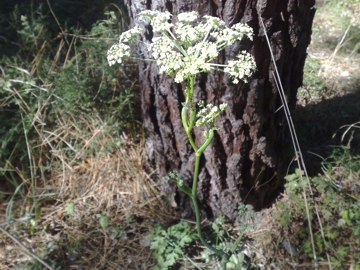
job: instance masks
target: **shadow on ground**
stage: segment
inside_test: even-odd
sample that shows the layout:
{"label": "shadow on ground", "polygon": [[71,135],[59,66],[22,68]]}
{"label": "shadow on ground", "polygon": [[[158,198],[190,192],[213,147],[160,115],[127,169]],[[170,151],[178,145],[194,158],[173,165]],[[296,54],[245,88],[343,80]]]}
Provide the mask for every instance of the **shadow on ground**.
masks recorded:
{"label": "shadow on ground", "polygon": [[[352,128],[344,135],[349,125],[360,122],[360,86],[357,90],[350,94],[329,99],[327,99],[315,104],[311,104],[304,107],[299,106],[293,111],[292,116],[309,175],[313,176],[321,172],[321,157],[326,158],[331,154],[333,148],[339,146],[348,146],[353,154],[360,154],[360,128]],[[360,127],[360,123],[356,126]]]}

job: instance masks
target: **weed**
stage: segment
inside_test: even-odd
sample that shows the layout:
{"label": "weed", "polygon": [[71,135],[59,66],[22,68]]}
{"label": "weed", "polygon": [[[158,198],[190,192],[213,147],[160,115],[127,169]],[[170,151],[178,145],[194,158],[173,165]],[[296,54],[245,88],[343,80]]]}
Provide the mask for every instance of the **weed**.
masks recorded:
{"label": "weed", "polygon": [[[226,269],[247,269],[248,263],[245,257],[244,246],[240,244],[243,239],[244,235],[251,230],[256,229],[256,226],[250,223],[246,223],[254,217],[254,213],[249,205],[240,204],[238,208],[238,213],[245,222],[244,222],[239,226],[238,231],[240,232],[235,241],[231,241],[231,236],[235,236],[234,235],[225,224],[226,220],[221,216],[216,219],[211,225],[213,232],[210,236],[210,238],[215,239],[215,245],[217,249],[222,250],[229,250],[231,255],[226,263]],[[202,253],[202,257],[206,263],[219,263],[214,253],[208,250],[204,250]]]}
{"label": "weed", "polygon": [[[6,35],[17,41],[20,47],[8,46],[0,61],[0,142],[0,161],[1,195],[6,202],[2,205],[5,215],[1,226],[10,226],[13,233],[29,239],[35,244],[31,247],[56,269],[62,269],[80,258],[72,255],[81,252],[92,259],[103,239],[109,240],[108,233],[115,237],[122,235],[123,226],[114,226],[109,218],[109,207],[120,208],[116,222],[120,223],[122,214],[127,215],[133,205],[143,205],[138,212],[149,211],[147,200],[157,191],[155,185],[149,190],[148,185],[152,180],[143,169],[143,151],[141,143],[134,145],[142,137],[132,134],[138,134],[137,112],[134,100],[136,92],[135,64],[127,65],[118,70],[110,69],[104,57],[105,51],[127,24],[110,10],[88,30],[73,26],[68,28],[63,26],[66,31],[60,34],[53,31],[42,7],[24,9],[22,5],[12,10],[11,25],[6,28]],[[9,251],[5,260],[13,265],[22,254]],[[17,266],[24,269],[42,269],[38,263],[33,261]],[[132,252],[124,251],[112,259],[128,262],[119,258]],[[118,247],[105,246],[103,258],[107,257],[109,251]],[[93,263],[85,262],[87,270]],[[59,208],[55,211],[50,210],[49,206]],[[0,24],[4,23],[4,17],[0,17]],[[126,242],[125,237],[119,240]],[[125,134],[131,134],[131,139]],[[108,261],[102,261],[103,266]]]}
{"label": "weed", "polygon": [[167,269],[171,266],[174,265],[177,259],[185,256],[184,249],[186,246],[198,238],[195,230],[190,227],[187,222],[181,222],[177,224],[172,226],[170,226],[167,230],[159,226],[154,229],[148,236],[152,241],[150,249],[153,250],[152,255],[157,262],[153,269]]}
{"label": "weed", "polygon": [[96,217],[98,218],[99,224],[101,227],[101,228],[105,230],[109,225],[110,217],[103,213],[101,214],[97,214]]}
{"label": "weed", "polygon": [[72,216],[74,213],[75,206],[76,206],[74,202],[68,202],[66,205],[65,209],[65,213],[70,216]]}
{"label": "weed", "polygon": [[[360,237],[360,203],[359,199],[360,191],[360,187],[358,181],[360,174],[360,157],[352,155],[350,151],[344,147],[339,148],[335,148],[330,156],[323,161],[323,165],[325,176],[320,175],[310,179],[316,201],[320,212],[325,238],[325,244],[320,234],[314,234],[314,240],[318,258],[323,259],[326,251],[330,254],[332,263],[336,269],[343,269],[348,262],[352,262],[357,266],[360,262],[356,255],[359,251]],[[286,177],[287,183],[285,184],[286,194],[290,197],[290,202],[283,202],[278,204],[279,210],[274,217],[278,219],[282,226],[289,227],[294,221],[304,220],[304,203],[301,196],[302,189],[300,179],[302,171],[296,169],[295,173]],[[301,242],[303,243],[303,251],[309,258],[313,258],[312,250],[308,228],[303,228],[300,233]],[[315,220],[312,219],[313,213],[310,217],[315,230],[319,227]],[[339,239],[347,239],[347,241],[342,241]]]}
{"label": "weed", "polygon": [[303,85],[298,91],[298,97],[303,98],[310,98],[317,97],[321,96],[322,92],[324,89],[324,83],[322,78],[318,75],[320,70],[321,66],[319,61],[310,57],[307,57],[304,68],[304,74]]}
{"label": "weed", "polygon": [[[46,155],[55,150],[53,140],[65,133],[61,132],[67,120],[73,121],[73,125],[66,133],[78,127],[83,133],[87,132],[83,124],[82,118],[88,116],[94,119],[101,117],[104,123],[95,123],[94,128],[103,129],[107,126],[111,127],[111,132],[135,131],[136,124],[133,112],[133,82],[119,72],[108,67],[106,60],[102,56],[108,46],[109,42],[123,27],[113,13],[108,13],[108,19],[98,21],[86,35],[79,34],[81,29],[77,29],[71,34],[58,40],[58,50],[55,54],[48,42],[50,35],[46,27],[41,7],[27,16],[18,14],[19,10],[15,7],[13,20],[15,25],[21,20],[21,27],[18,31],[20,38],[21,49],[13,56],[3,56],[0,62],[3,72],[0,81],[0,107],[3,112],[0,116],[1,123],[0,136],[2,143],[0,150],[0,165],[3,169],[1,172],[11,187],[15,189],[20,186],[19,177],[26,183],[30,177],[31,183],[27,187],[35,188],[35,182],[36,167],[46,167],[47,163],[32,164],[33,160],[42,155]],[[79,136],[85,136],[77,131],[77,136],[69,136],[57,144],[68,157],[78,155],[85,150],[80,144]],[[96,145],[92,139],[87,146],[87,154],[96,151]],[[124,67],[122,72],[130,77],[133,70],[133,66]],[[65,48],[64,42],[70,37],[72,46]],[[26,173],[21,176],[17,175],[20,170],[10,170],[15,167]],[[39,137],[43,142],[37,148]],[[109,128],[104,132],[110,132]]]}
{"label": "weed", "polygon": [[[195,240],[199,240],[196,231],[185,222],[181,222],[165,229],[160,226],[156,227],[147,237],[153,240],[149,249],[153,250],[152,255],[157,263],[154,269],[167,269],[177,263],[185,264],[189,262],[197,268],[201,270],[200,265],[205,265],[209,267],[213,267],[220,264],[218,256],[210,250],[201,248],[195,245]],[[240,235],[234,243],[231,239],[233,234],[227,225],[225,218],[221,216],[203,229],[210,232],[207,241],[211,243],[215,247],[220,250],[229,250],[231,253],[226,264],[227,269],[245,269],[246,263],[244,252],[244,247],[240,243],[244,234],[255,227],[247,224],[243,224],[239,226]],[[248,210],[248,206],[239,207],[241,214],[248,217],[252,217],[254,213],[252,210]],[[192,260],[188,255],[189,253],[193,255],[197,253],[201,253],[201,259]]]}

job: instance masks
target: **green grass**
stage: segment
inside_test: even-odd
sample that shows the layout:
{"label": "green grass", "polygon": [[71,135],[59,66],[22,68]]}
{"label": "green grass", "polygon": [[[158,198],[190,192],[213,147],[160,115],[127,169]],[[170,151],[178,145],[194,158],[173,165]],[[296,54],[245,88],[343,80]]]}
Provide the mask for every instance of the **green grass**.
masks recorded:
{"label": "green grass", "polygon": [[[57,202],[66,201],[69,194],[62,194],[60,189],[67,188],[75,191],[76,187],[63,182],[56,182],[59,174],[70,177],[65,168],[74,171],[73,167],[88,161],[93,157],[110,155],[123,144],[122,135],[127,133],[135,141],[139,141],[139,115],[136,97],[136,64],[129,63],[120,69],[109,68],[106,57],[106,51],[126,27],[127,23],[126,11],[105,1],[99,1],[94,8],[83,5],[91,13],[103,6],[96,19],[84,20],[83,28],[73,24],[68,24],[57,4],[52,7],[65,32],[59,34],[57,23],[49,18],[48,7],[31,2],[27,4],[20,3],[9,12],[9,16],[1,16],[2,35],[9,41],[0,44],[0,49],[3,53],[0,60],[1,73],[0,80],[0,195],[6,204],[1,206],[6,210],[1,226],[8,226],[13,233],[25,235],[37,242],[36,248],[39,256],[47,261],[56,269],[63,269],[68,262],[63,258],[67,252],[64,248],[71,248],[70,242],[86,244],[76,239],[72,241],[72,234],[68,233],[68,241],[45,240],[49,226],[44,218],[50,206],[56,208]],[[17,269],[43,269],[40,263],[35,260],[17,266]],[[103,228],[108,214],[100,212],[100,219],[94,218],[94,223],[99,223]],[[18,46],[10,45],[10,41],[15,42]],[[79,3],[75,3],[69,9],[75,7]],[[72,210],[67,207],[65,212]],[[78,222],[71,225],[77,226]]]}
{"label": "green grass", "polygon": [[[360,2],[357,0],[344,0],[342,1],[330,0],[328,1],[319,1],[318,6],[321,6],[321,8],[326,17],[322,18],[321,13],[319,16],[320,20],[324,20],[324,25],[321,25],[314,28],[313,33],[314,31],[313,37],[321,40],[323,36],[330,33],[331,38],[325,40],[327,46],[326,47],[332,50],[339,50],[349,56],[353,56],[359,52],[360,44],[360,26],[358,18],[357,7]],[[338,33],[339,35],[335,37]]]}
{"label": "green grass", "polygon": [[[44,15],[36,16],[43,13],[41,7],[26,15],[21,15],[19,8],[15,7],[11,25],[22,25],[17,31],[20,47],[16,53],[3,55],[0,64],[3,69],[3,75],[0,79],[0,100],[1,108],[0,121],[3,125],[0,129],[0,140],[2,144],[0,151],[0,167],[4,168],[1,173],[14,189],[20,184],[13,179],[15,166],[24,172],[33,167],[32,159],[44,153],[46,147],[34,148],[40,140],[44,140],[47,134],[58,131],[63,125],[61,118],[76,122],[75,126],[80,127],[83,133],[88,127],[81,127],[81,115],[101,118],[103,122],[112,127],[112,131],[120,132],[124,131],[135,132],[136,120],[134,116],[134,107],[133,80],[126,79],[119,71],[109,67],[106,58],[106,50],[122,29],[123,22],[116,17],[114,12],[108,12],[104,19],[99,21],[91,27],[90,31],[79,29],[70,29],[65,37],[52,39]],[[69,137],[72,146],[64,141],[63,150],[68,152],[75,150],[78,138]],[[123,67],[123,71],[131,77],[134,70],[131,65]],[[34,174],[30,177],[34,182]],[[38,165],[46,166],[46,163]]]}

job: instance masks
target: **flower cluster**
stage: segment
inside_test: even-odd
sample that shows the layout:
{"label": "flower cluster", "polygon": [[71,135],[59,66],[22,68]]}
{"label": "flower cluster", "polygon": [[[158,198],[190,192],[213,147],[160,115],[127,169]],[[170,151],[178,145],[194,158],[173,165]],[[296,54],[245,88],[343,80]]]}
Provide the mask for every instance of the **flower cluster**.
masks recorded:
{"label": "flower cluster", "polygon": [[121,63],[123,58],[131,56],[129,43],[136,40],[137,35],[141,33],[141,29],[137,27],[135,27],[123,33],[120,36],[118,44],[115,44],[108,50],[107,55],[107,59],[110,66],[116,63]]}
{"label": "flower cluster", "polygon": [[162,12],[156,11],[146,10],[139,13],[139,17],[150,24],[153,28],[154,33],[155,32],[166,32],[170,31],[173,26],[174,25],[168,22],[170,19],[172,15],[168,12]]}
{"label": "flower cluster", "polygon": [[215,106],[211,104],[204,105],[204,101],[200,101],[199,103],[198,101],[198,106],[201,108],[196,115],[198,119],[195,125],[198,127],[205,124],[213,124],[217,116],[223,111],[227,108],[227,104],[224,103],[219,106]]}
{"label": "flower cluster", "polygon": [[247,53],[243,51],[237,56],[238,60],[234,61],[229,61],[227,66],[225,67],[224,68],[224,72],[229,74],[229,76],[233,79],[233,83],[236,84],[239,82],[239,77],[240,79],[241,77],[244,82],[248,82],[246,78],[250,76],[255,70],[255,62],[252,56]]}
{"label": "flower cluster", "polygon": [[234,25],[230,28],[225,28],[221,30],[223,31],[216,31],[210,34],[214,38],[215,38],[217,45],[219,48],[223,48],[232,44],[236,41],[239,40],[243,39],[244,36],[248,37],[251,41],[253,38],[253,33],[252,29],[248,26],[240,23]]}
{"label": "flower cluster", "polygon": [[[249,26],[239,23],[228,28],[223,21],[218,18],[210,16],[199,17],[198,13],[194,11],[179,14],[177,23],[173,24],[170,21],[172,15],[168,12],[162,12],[146,10],[139,14],[140,18],[148,23],[152,26],[155,36],[148,48],[159,67],[161,73],[165,73],[169,75],[175,75],[175,82],[179,83],[199,73],[208,71],[211,69],[221,70],[229,74],[234,83],[244,80],[254,72],[255,68],[255,63],[251,55],[246,52],[242,52],[238,55],[236,60],[229,61],[227,65],[220,65],[211,62],[217,58],[221,50],[246,36],[251,40],[253,36],[253,31]],[[108,52],[108,61],[111,66],[116,63],[121,63],[123,57],[130,57],[130,50],[129,43],[134,40],[140,32],[140,28],[134,28],[125,32],[120,36],[119,43],[112,46]]]}

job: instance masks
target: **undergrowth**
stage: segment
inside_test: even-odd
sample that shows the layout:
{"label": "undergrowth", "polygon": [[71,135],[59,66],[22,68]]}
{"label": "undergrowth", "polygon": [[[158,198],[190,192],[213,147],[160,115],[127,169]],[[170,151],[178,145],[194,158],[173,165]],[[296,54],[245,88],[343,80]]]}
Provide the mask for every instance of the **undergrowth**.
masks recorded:
{"label": "undergrowth", "polygon": [[298,98],[302,100],[305,99],[320,99],[318,98],[322,96],[325,87],[323,78],[322,78],[318,75],[321,68],[321,65],[319,61],[315,59],[308,57],[306,60],[304,68],[304,76],[303,83],[302,87],[299,88],[298,93]]}
{"label": "undergrowth", "polygon": [[[32,240],[30,248],[55,269],[64,269],[81,258],[89,258],[80,262],[87,270],[91,267],[107,267],[115,260],[120,268],[132,262],[121,258],[132,256],[132,250],[124,250],[113,244],[114,240],[137,251],[145,248],[131,241],[145,225],[141,216],[147,213],[147,218],[161,219],[163,215],[152,216],[148,201],[155,195],[160,196],[151,177],[144,169],[141,128],[138,122],[139,117],[135,63],[127,63],[118,69],[110,69],[104,56],[108,48],[127,26],[124,7],[102,2],[96,4],[107,6],[105,13],[97,22],[85,28],[64,21],[63,13],[57,14],[59,6],[37,5],[35,0],[27,5],[22,3],[14,7],[10,16],[0,18],[6,43],[0,61],[0,120],[2,124],[0,128],[0,196],[3,201],[0,225],[6,227],[16,237]],[[42,269],[41,263],[26,256],[26,249],[19,249],[5,237],[1,237],[0,244],[7,247],[6,256],[1,258],[3,269]],[[49,22],[48,9],[55,9],[53,16],[59,15],[60,27],[54,20]],[[131,223],[126,220],[130,214],[140,216]],[[152,204],[157,207],[162,204],[155,198]],[[19,45],[14,47],[9,46],[10,41]],[[138,224],[131,234],[133,224]],[[104,247],[98,252],[99,245]]]}
{"label": "undergrowth", "polygon": [[[0,81],[0,101],[1,109],[0,120],[2,124],[0,135],[2,143],[0,150],[0,165],[3,177],[16,188],[20,185],[15,178],[17,168],[24,173],[30,165],[33,178],[38,167],[48,168],[46,158],[38,164],[31,164],[32,160],[39,160],[39,156],[60,149],[68,156],[78,154],[85,150],[89,153],[98,151],[97,146],[89,141],[86,150],[82,147],[79,137],[93,131],[88,129],[82,119],[91,116],[94,120],[93,128],[97,129],[102,125],[106,132],[118,133],[123,131],[130,132],[135,132],[134,95],[134,82],[127,77],[135,70],[129,64],[121,70],[110,69],[103,56],[106,49],[122,28],[122,24],[113,11],[107,12],[106,19],[99,21],[88,31],[81,29],[72,29],[67,33],[52,40],[40,7],[28,15],[20,15],[19,7],[15,7],[12,25],[22,25],[18,32],[20,49],[13,55],[3,55],[0,61],[2,75]],[[78,129],[77,136],[68,135],[60,142],[54,143],[61,135],[74,129]],[[63,128],[67,123],[74,123],[71,127]],[[101,117],[103,123],[95,121]]]}
{"label": "undergrowth", "polygon": [[[315,234],[316,253],[320,261],[326,261],[325,252],[329,253],[333,269],[347,269],[351,266],[355,269],[360,269],[360,225],[359,221],[360,215],[360,155],[354,155],[345,147],[334,148],[333,153],[327,158],[323,160],[323,173],[311,178],[310,180],[314,195],[313,201],[315,200],[320,211],[325,237],[325,246],[319,232]],[[292,227],[294,223],[301,224],[305,222],[304,205],[302,194],[302,184],[300,176],[304,173],[298,169],[294,174],[286,176],[285,192],[289,199],[277,204],[279,210],[274,217],[280,222],[281,226],[290,231],[288,238],[293,244],[298,246],[299,253],[303,253],[312,258],[312,252],[308,227],[297,227],[298,232]],[[315,233],[316,232],[321,229],[314,216],[314,212],[313,205],[309,205],[312,212],[311,219]],[[290,234],[296,232],[296,236]]]}
{"label": "undergrowth", "polygon": [[[176,266],[185,269],[204,269],[218,267],[220,270],[220,261],[215,253],[196,243],[199,239],[196,233],[196,228],[184,221],[178,223],[167,228],[159,226],[152,230],[147,237],[152,240],[150,249],[153,250],[152,255],[156,262],[157,262],[153,269],[168,269]],[[238,213],[244,221],[236,227],[221,216],[216,219],[205,226],[204,231],[207,235],[206,240],[220,250],[231,251],[232,254],[226,263],[227,269],[247,269],[250,265],[249,257],[245,254],[251,254],[246,249],[243,237],[246,233],[256,230],[256,226],[251,222],[255,214],[249,205],[240,204],[238,208]]]}

